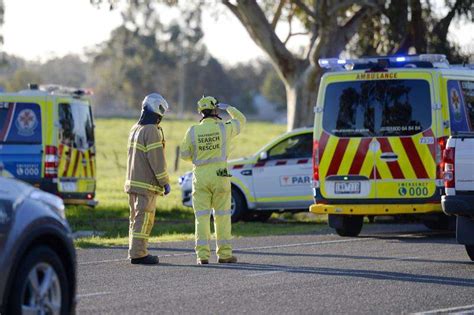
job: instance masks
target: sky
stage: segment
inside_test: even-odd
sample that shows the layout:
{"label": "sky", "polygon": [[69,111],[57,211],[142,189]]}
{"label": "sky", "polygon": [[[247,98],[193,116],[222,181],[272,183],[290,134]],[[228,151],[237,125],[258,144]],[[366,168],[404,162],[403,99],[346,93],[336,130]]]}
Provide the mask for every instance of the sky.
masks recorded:
{"label": "sky", "polygon": [[[110,11],[106,8],[98,9],[89,4],[89,0],[4,0],[5,8],[5,20],[2,31],[4,36],[3,50],[7,53],[17,55],[29,60],[39,60],[43,61],[55,57],[61,57],[69,53],[83,54],[85,48],[92,47],[108,39],[112,30],[120,25],[121,19],[119,10]],[[251,39],[243,27],[232,14],[229,13],[218,19],[205,14],[203,21],[203,27],[205,34],[204,41],[210,53],[222,62],[229,64],[233,64],[264,56],[264,54]],[[472,52],[474,48],[474,23],[460,25],[453,25],[450,30],[450,36],[462,45],[470,45]],[[300,45],[303,39],[293,41],[293,47]],[[167,16],[173,18],[173,14],[171,10]],[[281,28],[279,32],[285,32]]]}

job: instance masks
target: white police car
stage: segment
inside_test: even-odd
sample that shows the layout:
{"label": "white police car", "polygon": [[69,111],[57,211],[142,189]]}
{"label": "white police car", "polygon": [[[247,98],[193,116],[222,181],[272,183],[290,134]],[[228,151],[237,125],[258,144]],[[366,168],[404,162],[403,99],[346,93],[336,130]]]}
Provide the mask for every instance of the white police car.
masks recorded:
{"label": "white police car", "polygon": [[[292,210],[306,210],[313,202],[313,197],[311,184],[312,172],[312,162],[313,132],[312,128],[299,128],[278,137],[265,146],[253,156],[229,161],[228,168],[231,174],[232,190],[232,223],[244,219],[255,219],[264,221],[270,217],[273,211]],[[192,206],[191,194],[192,186],[192,171],[180,177],[179,181],[182,191],[182,201],[185,206]]]}

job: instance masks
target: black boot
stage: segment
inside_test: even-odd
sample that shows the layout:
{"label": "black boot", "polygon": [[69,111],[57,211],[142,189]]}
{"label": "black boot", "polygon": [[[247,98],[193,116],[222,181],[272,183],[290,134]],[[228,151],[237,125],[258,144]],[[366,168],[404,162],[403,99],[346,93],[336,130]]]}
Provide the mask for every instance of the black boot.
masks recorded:
{"label": "black boot", "polygon": [[131,264],[137,264],[150,265],[154,265],[159,263],[159,260],[157,256],[149,255],[146,256],[141,258],[137,258],[131,259]]}

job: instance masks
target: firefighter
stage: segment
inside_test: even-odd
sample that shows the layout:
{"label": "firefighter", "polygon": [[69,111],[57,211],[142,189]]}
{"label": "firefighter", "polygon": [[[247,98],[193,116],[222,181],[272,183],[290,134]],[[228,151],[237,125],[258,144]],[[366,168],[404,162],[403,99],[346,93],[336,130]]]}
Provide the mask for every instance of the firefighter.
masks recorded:
{"label": "firefighter", "polygon": [[[233,107],[219,102],[213,96],[203,96],[198,102],[198,110],[202,117],[200,124],[191,126],[187,131],[181,147],[181,158],[193,162],[193,179],[192,200],[195,217],[195,249],[197,257],[197,265],[209,264],[210,250],[209,244],[210,234],[210,216],[213,209],[215,231],[217,247],[216,252],[218,259],[218,263],[237,263],[237,258],[232,255],[231,236],[231,190],[230,175],[227,169],[227,159],[231,140],[239,134],[246,121],[245,117],[240,111]],[[218,109],[227,111],[231,118],[228,122],[222,122],[218,114]]]}
{"label": "firefighter", "polygon": [[159,125],[165,113],[169,107],[167,101],[159,94],[153,93],[146,96],[143,101],[140,120],[131,128],[128,145],[128,156],[125,191],[128,195],[130,210],[129,243],[129,250],[128,255],[132,264],[158,264],[159,260],[157,256],[149,255],[147,249],[148,239],[154,223],[157,195],[167,195],[170,191],[169,179],[164,152],[165,142],[163,130]]}

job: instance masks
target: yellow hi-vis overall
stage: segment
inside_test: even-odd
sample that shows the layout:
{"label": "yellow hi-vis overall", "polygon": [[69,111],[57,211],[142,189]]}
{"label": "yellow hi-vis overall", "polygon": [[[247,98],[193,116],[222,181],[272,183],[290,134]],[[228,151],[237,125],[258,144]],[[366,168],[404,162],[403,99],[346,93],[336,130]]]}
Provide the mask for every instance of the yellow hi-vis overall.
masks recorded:
{"label": "yellow hi-vis overall", "polygon": [[226,122],[222,122],[214,118],[205,118],[199,125],[195,125],[189,128],[181,146],[181,159],[192,161],[193,165],[193,178],[192,201],[195,214],[195,248],[198,260],[209,259],[210,253],[209,241],[210,237],[210,219],[211,211],[214,210],[214,224],[217,247],[216,251],[218,258],[225,259],[232,257],[231,234],[231,184],[227,169],[227,159],[231,139],[238,135],[246,120],[245,116],[234,107],[228,107],[227,111],[232,119]]}

